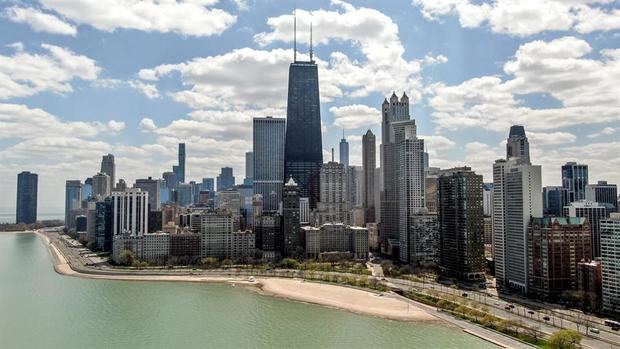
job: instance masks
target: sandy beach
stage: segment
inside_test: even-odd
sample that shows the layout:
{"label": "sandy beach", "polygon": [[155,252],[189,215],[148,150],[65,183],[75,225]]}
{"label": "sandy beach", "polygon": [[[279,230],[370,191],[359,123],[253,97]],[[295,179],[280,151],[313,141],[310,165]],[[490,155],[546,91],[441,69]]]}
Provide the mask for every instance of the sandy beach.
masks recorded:
{"label": "sandy beach", "polygon": [[246,287],[251,287],[262,294],[341,309],[361,314],[402,321],[442,321],[421,307],[414,305],[387,293],[378,293],[347,287],[307,281],[296,279],[274,278],[258,278],[253,282],[249,282],[246,278],[236,277],[225,277],[197,275],[135,275],[91,274],[78,272],[72,269],[61,252],[49,240],[46,235],[36,232],[48,248],[55,271],[60,274],[68,276],[92,279],[101,279],[135,281],[193,282],[211,282],[235,284]]}
{"label": "sandy beach", "polygon": [[375,293],[362,290],[334,285],[318,283],[295,279],[266,278],[258,280],[262,285],[261,289],[264,293],[278,297],[282,297],[298,301],[322,305],[346,310],[357,313],[404,321],[438,321],[440,320],[423,309],[387,293]]}

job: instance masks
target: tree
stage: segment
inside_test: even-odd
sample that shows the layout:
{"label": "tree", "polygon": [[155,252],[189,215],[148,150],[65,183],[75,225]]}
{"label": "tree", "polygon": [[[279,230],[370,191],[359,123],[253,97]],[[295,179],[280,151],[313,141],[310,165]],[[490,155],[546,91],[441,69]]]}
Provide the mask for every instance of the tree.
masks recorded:
{"label": "tree", "polygon": [[286,258],[282,259],[279,266],[282,268],[287,269],[298,269],[299,267],[299,263],[297,260],[290,258]]}
{"label": "tree", "polygon": [[217,258],[211,257],[206,257],[201,260],[201,264],[207,267],[213,267],[217,266],[219,262]]}
{"label": "tree", "polygon": [[572,330],[560,330],[553,334],[548,341],[552,349],[574,349],[579,348],[582,337],[580,333],[576,331]]}
{"label": "tree", "polygon": [[129,266],[133,265],[135,258],[133,251],[127,249],[123,249],[125,250],[122,250],[119,256],[119,262],[120,264],[125,266]]}

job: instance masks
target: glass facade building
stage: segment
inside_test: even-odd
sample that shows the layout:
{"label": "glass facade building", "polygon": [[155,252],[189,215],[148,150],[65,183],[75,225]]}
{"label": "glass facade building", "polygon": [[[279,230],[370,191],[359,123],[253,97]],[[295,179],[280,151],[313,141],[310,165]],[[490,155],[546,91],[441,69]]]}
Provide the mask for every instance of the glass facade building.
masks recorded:
{"label": "glass facade building", "polygon": [[35,223],[37,219],[37,204],[38,182],[38,175],[27,171],[25,171],[18,174],[17,183],[17,194],[16,217],[16,223],[27,223],[25,224]]}
{"label": "glass facade building", "polygon": [[574,162],[568,162],[561,167],[562,175],[562,186],[568,190],[569,194],[569,202],[573,202],[587,199],[586,198],[586,187],[588,184],[588,166],[584,164],[578,164]]}
{"label": "glass facade building", "polygon": [[316,208],[316,204],[319,199],[319,173],[323,161],[319,91],[318,68],[314,61],[305,62],[295,61],[290,65],[289,73],[285,151],[284,178],[293,178],[298,185],[301,197],[309,197],[310,208]]}
{"label": "glass facade building", "polygon": [[282,199],[282,189],[284,182],[284,153],[286,126],[286,120],[282,118],[263,117],[265,118],[253,118],[253,166],[254,170],[253,189],[254,195],[258,194],[262,195],[263,203],[263,210],[269,211],[278,210],[280,202]]}

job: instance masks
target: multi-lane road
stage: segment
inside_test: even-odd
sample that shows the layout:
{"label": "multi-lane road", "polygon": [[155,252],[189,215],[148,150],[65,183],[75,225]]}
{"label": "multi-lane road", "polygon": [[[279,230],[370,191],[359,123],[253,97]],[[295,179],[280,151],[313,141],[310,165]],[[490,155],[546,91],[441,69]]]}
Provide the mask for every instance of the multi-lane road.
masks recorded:
{"label": "multi-lane road", "polygon": [[[607,327],[598,323],[593,325],[589,322],[587,327],[584,322],[572,319],[564,313],[560,315],[547,309],[541,309],[537,307],[529,307],[494,296],[485,292],[455,289],[433,282],[418,282],[392,278],[385,278],[389,286],[400,288],[406,290],[411,289],[426,293],[433,291],[451,295],[461,299],[478,303],[485,306],[491,314],[501,318],[523,322],[525,326],[538,329],[545,334],[551,334],[562,328],[576,330],[585,335],[581,343],[592,348],[620,348],[620,335]],[[599,330],[599,334],[591,332],[593,327]]]}

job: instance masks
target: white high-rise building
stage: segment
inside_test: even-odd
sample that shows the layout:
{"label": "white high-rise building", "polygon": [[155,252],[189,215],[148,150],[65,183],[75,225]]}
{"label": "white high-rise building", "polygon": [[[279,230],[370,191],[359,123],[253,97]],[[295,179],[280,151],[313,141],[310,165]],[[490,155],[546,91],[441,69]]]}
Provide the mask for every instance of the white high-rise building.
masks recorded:
{"label": "white high-rise building", "polygon": [[609,219],[600,220],[601,259],[602,275],[602,295],[603,311],[616,316],[620,315],[620,213],[612,213]]}
{"label": "white high-rise building", "polygon": [[543,217],[542,201],[541,166],[531,165],[529,161],[529,145],[522,126],[512,126],[510,132],[509,143],[507,147],[507,160],[497,160],[493,166],[494,182],[493,205],[493,213],[494,257],[498,287],[508,287],[523,293],[527,293],[527,243],[526,234],[531,217]]}
{"label": "white high-rise building", "polygon": [[127,188],[124,192],[112,192],[113,218],[113,236],[120,235],[125,235],[142,236],[148,232],[148,192],[144,192],[137,188]]}
{"label": "white high-rise building", "polygon": [[571,217],[582,217],[587,218],[590,224],[592,244],[592,257],[601,257],[600,226],[600,221],[608,217],[610,212],[615,209],[609,204],[604,204],[596,202],[582,200],[570,203],[569,205],[564,207],[564,216]]}
{"label": "white high-rise building", "polygon": [[392,123],[396,148],[397,175],[399,207],[399,228],[400,260],[407,263],[412,262],[412,252],[417,250],[415,244],[410,241],[413,215],[425,213],[425,182],[424,159],[424,140],[417,138],[417,131],[415,120],[406,120]]}

